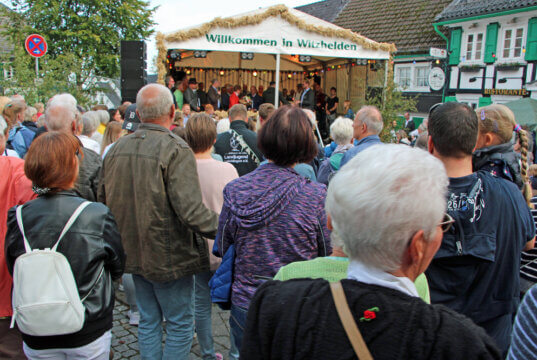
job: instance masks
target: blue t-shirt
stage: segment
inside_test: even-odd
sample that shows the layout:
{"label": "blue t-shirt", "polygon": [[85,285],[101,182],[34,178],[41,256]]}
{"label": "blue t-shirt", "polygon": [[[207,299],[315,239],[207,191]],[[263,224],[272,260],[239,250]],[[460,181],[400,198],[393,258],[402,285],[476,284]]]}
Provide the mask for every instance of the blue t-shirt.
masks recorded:
{"label": "blue t-shirt", "polygon": [[[444,235],[441,246],[426,272],[431,292],[431,303],[442,304],[471,318],[477,324],[483,326],[491,336],[495,331],[494,319],[507,315],[515,315],[519,302],[519,272],[521,253],[524,245],[535,236],[535,227],[529,207],[516,185],[504,179],[498,178],[485,171],[479,171],[468,176],[450,179],[448,195],[448,212],[455,220],[454,226]],[[503,343],[506,339],[494,339],[499,343]]]}

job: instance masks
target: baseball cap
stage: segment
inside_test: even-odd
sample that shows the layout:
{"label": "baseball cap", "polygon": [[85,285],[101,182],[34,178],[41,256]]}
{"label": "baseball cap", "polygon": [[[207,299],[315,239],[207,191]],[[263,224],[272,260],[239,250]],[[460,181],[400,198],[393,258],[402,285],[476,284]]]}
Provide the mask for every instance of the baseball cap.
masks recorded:
{"label": "baseball cap", "polygon": [[133,132],[136,131],[140,123],[140,119],[136,113],[136,103],[135,103],[128,106],[125,112],[125,116],[122,128],[123,129]]}

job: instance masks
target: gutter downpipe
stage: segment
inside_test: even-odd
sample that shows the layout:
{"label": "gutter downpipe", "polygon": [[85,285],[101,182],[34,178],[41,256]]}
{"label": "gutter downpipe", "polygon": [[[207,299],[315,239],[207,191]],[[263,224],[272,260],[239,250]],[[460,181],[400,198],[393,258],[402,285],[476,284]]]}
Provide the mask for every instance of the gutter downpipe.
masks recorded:
{"label": "gutter downpipe", "polygon": [[446,88],[449,86],[450,80],[450,74],[448,74],[448,70],[449,52],[449,40],[438,28],[438,24],[433,24],[434,29],[436,33],[440,35],[446,42],[446,48],[448,55],[448,57],[445,62],[444,67],[444,71],[446,75],[446,83],[444,86],[442,93],[442,103],[444,103],[445,97]]}

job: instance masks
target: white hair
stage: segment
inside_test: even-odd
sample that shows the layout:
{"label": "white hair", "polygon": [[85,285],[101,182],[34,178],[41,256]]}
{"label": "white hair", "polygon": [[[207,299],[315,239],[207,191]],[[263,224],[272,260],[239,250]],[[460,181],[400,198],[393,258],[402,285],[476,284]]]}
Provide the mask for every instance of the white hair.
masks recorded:
{"label": "white hair", "polygon": [[89,112],[85,112],[82,116],[82,125],[83,123],[82,135],[86,136],[91,137],[95,131],[96,131],[99,124],[100,124],[98,116],[98,113],[95,111],[87,111]]}
{"label": "white hair", "polygon": [[353,136],[353,121],[347,118],[343,117],[338,117],[332,124],[330,127],[330,134],[331,138],[335,141],[337,145],[344,145],[349,144]]}
{"label": "white hair", "polygon": [[28,106],[25,111],[24,116],[24,120],[27,121],[32,121],[32,117],[37,114],[37,109],[31,106]]}
{"label": "white hair", "polygon": [[165,86],[158,84],[150,84],[141,88],[138,93],[136,99],[137,111],[142,122],[152,120],[158,119],[169,113],[170,109],[173,105],[173,99],[170,90]]}
{"label": "white hair", "polygon": [[334,176],[328,189],[326,203],[326,211],[331,217],[334,231],[344,244],[344,249],[350,258],[385,271],[394,271],[400,267],[405,249],[413,235],[420,230],[424,230],[426,239],[430,240],[434,237],[437,226],[446,210],[446,195],[448,180],[443,164],[436,158],[424,151],[397,144],[383,144],[373,146],[359,153]]}
{"label": "white hair", "polygon": [[225,132],[229,130],[230,128],[230,122],[229,118],[225,118],[220,120],[219,120],[216,125],[217,130],[217,134],[220,134]]}
{"label": "white hair", "polygon": [[100,124],[102,124],[106,126],[110,120],[110,116],[109,111],[100,109],[101,110],[96,110],[97,118],[99,120]]}
{"label": "white hair", "polygon": [[63,93],[61,94],[57,94],[50,98],[47,104],[47,107],[51,106],[55,103],[61,103],[67,106],[68,106],[72,107],[73,111],[78,111],[77,106],[77,101],[73,95],[67,93]]}
{"label": "white hair", "polygon": [[374,106],[364,106],[357,112],[356,118],[361,122],[367,124],[367,131],[378,135],[382,131],[383,125],[383,121],[382,116],[379,110]]}
{"label": "white hair", "polygon": [[314,130],[317,126],[316,119],[316,115],[312,110],[308,109],[301,109],[305,112],[309,119]]}
{"label": "white hair", "polygon": [[56,100],[58,101],[52,101],[49,103],[45,112],[45,123],[48,130],[53,131],[63,131],[70,132],[72,131],[71,127],[73,122],[76,122],[76,125],[79,126],[81,117],[76,107],[72,107],[72,103]]}

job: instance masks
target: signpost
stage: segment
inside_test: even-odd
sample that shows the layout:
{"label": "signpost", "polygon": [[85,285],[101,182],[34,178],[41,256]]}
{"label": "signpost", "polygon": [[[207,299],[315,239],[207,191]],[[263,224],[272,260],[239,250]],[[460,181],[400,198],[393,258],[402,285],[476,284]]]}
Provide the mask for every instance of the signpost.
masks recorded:
{"label": "signpost", "polygon": [[36,68],[36,76],[38,76],[39,70],[39,64],[38,59],[46,54],[48,47],[46,42],[43,36],[36,34],[32,34],[27,37],[25,43],[25,48],[29,55],[35,58]]}

